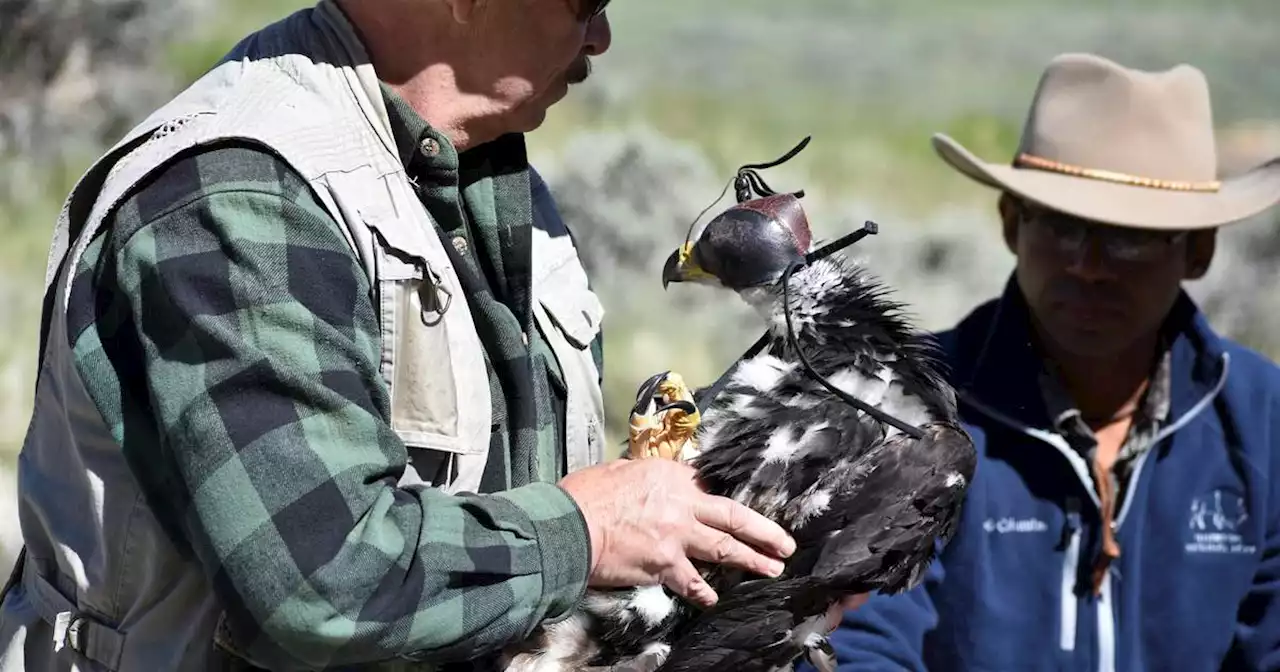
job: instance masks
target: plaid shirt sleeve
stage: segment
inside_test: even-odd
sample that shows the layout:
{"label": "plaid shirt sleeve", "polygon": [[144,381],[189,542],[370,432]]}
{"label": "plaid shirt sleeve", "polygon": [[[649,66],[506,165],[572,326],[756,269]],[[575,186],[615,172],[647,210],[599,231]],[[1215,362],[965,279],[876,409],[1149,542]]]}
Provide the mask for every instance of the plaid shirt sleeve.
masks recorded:
{"label": "plaid shirt sleeve", "polygon": [[553,484],[537,483],[497,494],[452,496],[430,488],[396,486],[406,464],[406,451],[388,424],[388,399],[379,377],[379,330],[368,282],[337,227],[299,177],[271,156],[244,146],[209,150],[180,160],[124,203],[108,233],[93,243],[73,289],[69,328],[86,386],[108,420],[162,525],[201,561],[227,613],[232,639],[255,659],[273,664],[327,666],[402,657],[438,662],[468,660],[527,634],[538,622],[567,614],[584,592],[591,551],[582,514],[567,494]]}

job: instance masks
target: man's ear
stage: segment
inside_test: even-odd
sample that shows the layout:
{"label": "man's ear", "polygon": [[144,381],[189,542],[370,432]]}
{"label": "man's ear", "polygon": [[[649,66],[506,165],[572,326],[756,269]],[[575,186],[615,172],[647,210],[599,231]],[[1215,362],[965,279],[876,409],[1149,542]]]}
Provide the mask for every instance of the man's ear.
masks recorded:
{"label": "man's ear", "polygon": [[1008,192],[1001,192],[998,203],[998,209],[1002,224],[1002,232],[1006,245],[1011,253],[1017,255],[1019,205],[1016,198]]}
{"label": "man's ear", "polygon": [[1189,280],[1197,280],[1201,278],[1208,272],[1216,250],[1217,227],[1213,229],[1194,231],[1189,234],[1186,243],[1186,271],[1185,278]]}

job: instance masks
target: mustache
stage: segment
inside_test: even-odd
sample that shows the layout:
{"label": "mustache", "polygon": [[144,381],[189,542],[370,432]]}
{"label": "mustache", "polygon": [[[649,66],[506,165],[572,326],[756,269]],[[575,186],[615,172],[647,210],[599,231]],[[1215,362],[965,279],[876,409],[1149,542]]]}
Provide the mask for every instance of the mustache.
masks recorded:
{"label": "mustache", "polygon": [[586,80],[590,76],[592,69],[591,59],[587,55],[582,55],[571,64],[566,74],[567,81],[571,84],[579,84]]}

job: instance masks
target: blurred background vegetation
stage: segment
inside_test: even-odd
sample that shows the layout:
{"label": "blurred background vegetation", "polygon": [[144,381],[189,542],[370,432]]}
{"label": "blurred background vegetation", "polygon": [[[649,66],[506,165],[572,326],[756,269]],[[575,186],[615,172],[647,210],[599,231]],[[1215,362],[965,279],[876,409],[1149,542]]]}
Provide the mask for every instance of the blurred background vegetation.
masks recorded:
{"label": "blurred background vegetation", "polygon": [[[1280,154],[1280,17],[1275,0],[794,0],[616,0],[609,8],[614,40],[587,83],[574,89],[530,140],[533,157],[556,194],[606,305],[606,400],[615,428],[621,428],[636,385],[654,371],[672,367],[699,384],[716,377],[762,329],[736,298],[686,286],[663,292],[657,277],[662,258],[681,240],[692,218],[715,199],[738,165],[775,159],[807,135],[814,140],[800,156],[764,176],[778,190],[806,189],[805,207],[819,236],[835,237],[871,218],[882,230],[852,251],[889,282],[926,328],[943,328],[1001,289],[1012,266],[994,220],[994,194],[949,171],[931,151],[929,135],[946,131],[989,160],[1007,161],[1017,143],[1030,95],[1047,60],[1064,51],[1093,51],[1134,67],[1162,69],[1184,61],[1201,67],[1210,79],[1224,174]],[[20,540],[12,510],[12,466],[26,428],[34,382],[40,289],[49,237],[62,200],[87,163],[148,111],[198,76],[246,32],[311,3],[294,0],[0,0],[0,414],[0,560],[6,568]],[[1214,268],[1189,288],[1221,329],[1274,357],[1280,354],[1280,217],[1271,212],[1223,232]]]}

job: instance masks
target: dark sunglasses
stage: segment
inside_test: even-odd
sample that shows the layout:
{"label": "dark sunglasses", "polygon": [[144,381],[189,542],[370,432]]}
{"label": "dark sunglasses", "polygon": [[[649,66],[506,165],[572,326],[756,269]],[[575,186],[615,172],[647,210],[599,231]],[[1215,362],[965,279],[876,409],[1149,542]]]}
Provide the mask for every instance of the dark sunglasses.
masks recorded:
{"label": "dark sunglasses", "polygon": [[597,17],[604,12],[610,0],[581,0],[581,4],[579,10],[579,19],[585,21],[589,21]]}
{"label": "dark sunglasses", "polygon": [[1052,242],[1058,251],[1068,254],[1078,254],[1087,240],[1091,238],[1098,242],[1104,254],[1111,259],[1128,262],[1147,262],[1162,258],[1170,248],[1187,235],[1186,231],[1155,231],[1098,224],[1055,211],[1022,204],[1020,218],[1022,223],[1039,239]]}

